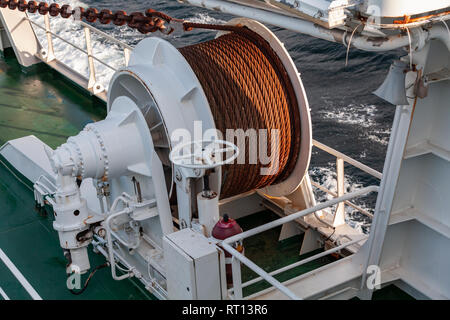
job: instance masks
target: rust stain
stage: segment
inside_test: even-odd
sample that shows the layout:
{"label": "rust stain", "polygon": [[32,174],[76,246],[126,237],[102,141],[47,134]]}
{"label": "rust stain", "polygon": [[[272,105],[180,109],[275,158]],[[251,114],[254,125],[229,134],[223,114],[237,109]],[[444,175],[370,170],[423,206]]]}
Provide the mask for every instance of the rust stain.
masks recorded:
{"label": "rust stain", "polygon": [[450,14],[450,11],[446,11],[444,12],[443,12],[436,14],[429,15],[416,18],[412,18],[408,15],[404,15],[403,20],[394,20],[393,23],[396,24],[402,25],[407,24],[418,22],[425,21],[429,19],[443,16],[448,15]]}
{"label": "rust stain", "polygon": [[87,218],[83,220],[83,224],[86,225],[88,224],[87,221],[88,220],[94,217],[92,216],[88,216]]}

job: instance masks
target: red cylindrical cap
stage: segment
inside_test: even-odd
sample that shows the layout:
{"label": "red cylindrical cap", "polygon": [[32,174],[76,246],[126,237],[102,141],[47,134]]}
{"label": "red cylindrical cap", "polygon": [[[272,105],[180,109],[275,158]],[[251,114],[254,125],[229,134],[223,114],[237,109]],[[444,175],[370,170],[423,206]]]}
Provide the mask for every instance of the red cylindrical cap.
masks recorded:
{"label": "red cylindrical cap", "polygon": [[225,214],[222,219],[219,220],[214,227],[212,231],[212,236],[217,239],[219,240],[223,240],[240,233],[242,233],[242,230],[238,223],[233,219],[229,218],[227,214]]}

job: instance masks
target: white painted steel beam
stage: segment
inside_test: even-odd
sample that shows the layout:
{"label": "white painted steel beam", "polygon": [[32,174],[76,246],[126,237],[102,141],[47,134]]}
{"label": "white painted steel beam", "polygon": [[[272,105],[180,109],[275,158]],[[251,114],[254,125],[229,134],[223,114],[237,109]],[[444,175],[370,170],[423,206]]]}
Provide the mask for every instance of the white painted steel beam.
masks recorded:
{"label": "white painted steel beam", "polygon": [[[291,17],[281,14],[220,0],[182,0],[185,2],[197,6],[238,16],[250,18],[260,22],[277,26],[296,32],[309,35],[314,37],[333,42],[341,43],[347,45],[351,35],[345,31],[336,29],[328,29],[308,21],[297,18]],[[359,49],[369,51],[387,51],[397,49],[409,45],[409,40],[407,35],[401,36],[395,35],[384,38],[377,38],[357,35],[353,35],[351,45]]]}

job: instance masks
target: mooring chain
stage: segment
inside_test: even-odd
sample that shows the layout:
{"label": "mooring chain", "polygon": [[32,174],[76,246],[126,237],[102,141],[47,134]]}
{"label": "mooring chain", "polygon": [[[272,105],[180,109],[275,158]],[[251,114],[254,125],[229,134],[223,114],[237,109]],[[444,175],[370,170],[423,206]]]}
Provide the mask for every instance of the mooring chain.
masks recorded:
{"label": "mooring chain", "polygon": [[48,14],[53,17],[60,16],[66,19],[72,17],[77,20],[85,20],[91,23],[98,21],[102,24],[108,24],[112,23],[117,26],[121,26],[126,24],[131,28],[135,29],[144,34],[159,31],[166,34],[172,33],[175,29],[171,26],[166,26],[173,22],[183,23],[185,20],[176,19],[171,17],[166,14],[150,9],[146,10],[145,13],[139,12],[135,12],[128,14],[124,11],[120,10],[113,13],[112,10],[104,9],[99,12],[96,8],[91,7],[87,9],[80,7],[74,9],[69,5],[60,5],[56,3],[49,4],[45,2],[41,2],[20,0],[0,0],[0,8],[8,8],[12,10],[18,10],[22,12],[37,13],[44,15]]}
{"label": "mooring chain", "polygon": [[171,34],[175,29],[175,25],[181,25],[182,31],[190,31],[194,29],[203,29],[229,31],[236,31],[243,28],[235,26],[200,23],[195,23],[172,17],[162,12],[151,9],[146,10],[145,13],[139,12],[135,12],[128,14],[122,10],[117,11],[113,13],[112,10],[104,9],[99,12],[98,9],[91,7],[86,9],[82,7],[77,7],[74,9],[69,5],[60,5],[56,3],[52,3],[21,0],[0,0],[0,8],[8,8],[12,10],[18,10],[22,12],[37,13],[44,15],[48,14],[53,17],[59,16],[66,19],[72,17],[76,20],[85,20],[91,23],[98,21],[102,24],[108,24],[112,23],[117,26],[122,26],[126,24],[131,28],[135,29],[144,34],[160,31],[165,34]]}

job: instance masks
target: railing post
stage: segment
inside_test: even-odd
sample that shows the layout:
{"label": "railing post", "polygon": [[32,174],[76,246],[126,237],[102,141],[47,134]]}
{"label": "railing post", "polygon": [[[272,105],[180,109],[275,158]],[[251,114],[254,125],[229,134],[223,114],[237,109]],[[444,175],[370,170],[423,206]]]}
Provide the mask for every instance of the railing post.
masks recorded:
{"label": "railing post", "polygon": [[86,42],[86,47],[88,55],[89,72],[89,76],[88,89],[93,89],[96,83],[95,68],[93,55],[92,48],[91,36],[90,29],[86,27],[84,27],[85,38]]}
{"label": "railing post", "polygon": [[55,59],[53,43],[51,31],[50,20],[48,15],[44,15],[45,28],[47,40],[48,45],[47,52],[43,54],[43,56],[47,63],[48,62],[52,61]]}
{"label": "railing post", "polygon": [[[343,159],[338,157],[336,161],[337,188],[337,197],[342,197],[345,193],[344,161]],[[334,217],[333,224],[334,228],[345,224],[345,204],[346,203],[342,202],[337,205],[336,211]]]}
{"label": "railing post", "polygon": [[242,286],[241,269],[241,265],[240,261],[233,256],[231,259],[232,259],[231,263],[232,267],[233,289],[234,295],[234,299],[238,300],[242,300],[243,299]]}
{"label": "railing post", "polygon": [[128,48],[124,48],[124,52],[125,66],[128,66],[129,65],[130,55],[130,50]]}

